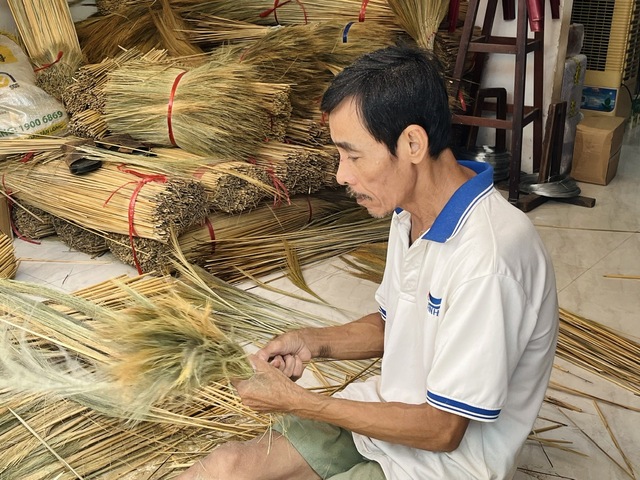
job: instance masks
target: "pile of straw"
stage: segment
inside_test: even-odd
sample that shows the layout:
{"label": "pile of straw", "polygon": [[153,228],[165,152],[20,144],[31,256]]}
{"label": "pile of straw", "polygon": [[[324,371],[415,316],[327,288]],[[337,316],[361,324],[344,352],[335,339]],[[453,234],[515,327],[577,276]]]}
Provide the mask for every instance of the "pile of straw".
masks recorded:
{"label": "pile of straw", "polygon": [[86,228],[74,224],[61,218],[53,217],[52,221],[55,232],[64,243],[72,249],[89,255],[96,256],[108,251],[108,247],[104,235]]}
{"label": "pile of straw", "polygon": [[114,133],[123,133],[155,145],[178,146],[190,152],[221,157],[246,159],[254,155],[258,145],[267,139],[281,140],[291,112],[289,96],[290,87],[285,84],[260,82],[252,66],[220,58],[195,68],[186,69],[155,62],[140,61],[127,63],[109,73],[109,78],[104,90],[106,96],[105,119],[110,130]]}
{"label": "pile of straw", "polygon": [[296,25],[271,30],[260,39],[235,48],[241,62],[254,65],[264,80],[284,82],[292,85],[291,102],[295,116],[309,118],[318,112],[320,99],[328,84],[335,74],[362,54],[394,43],[398,31],[379,24],[353,24],[347,29],[343,23],[319,23],[307,25]]}
{"label": "pile of straw", "polygon": [[[0,306],[11,314],[2,318],[5,325],[1,358],[3,367],[12,366],[10,375],[5,369],[1,378],[0,441],[5,446],[0,453],[0,476],[9,479],[48,479],[73,475],[77,477],[120,478],[133,473],[159,471],[168,474],[185,468],[205,452],[228,440],[250,438],[265,431],[270,418],[256,415],[241,404],[228,385],[213,382],[190,393],[194,394],[177,402],[167,401],[150,409],[148,391],[141,397],[135,395],[136,389],[122,389],[115,377],[104,377],[104,372],[117,372],[118,360],[116,354],[132,344],[119,345],[119,337],[139,322],[132,321],[131,311],[123,315],[122,309],[132,308],[132,303],[161,306],[151,298],[170,298],[167,293],[174,285],[169,279],[138,279],[104,282],[80,294],[93,300],[89,302],[35,285],[8,283],[0,284]],[[95,327],[108,325],[111,318],[126,323],[111,337],[100,337],[106,333]],[[145,371],[150,377],[137,377],[140,386],[149,378],[161,378],[166,371],[149,363]],[[167,335],[176,340],[193,328],[183,322],[168,330]],[[192,336],[194,342],[212,341],[205,325]],[[146,321],[168,325],[176,321],[159,312],[158,318]],[[204,355],[201,359],[206,369],[212,360],[225,361],[225,356]],[[30,293],[49,299],[49,307],[29,299]],[[120,418],[129,418],[136,413],[140,414],[139,422],[126,426]],[[190,355],[197,351],[194,344],[185,344],[185,354]],[[95,377],[110,378],[108,383],[94,384]],[[31,333],[21,333],[19,328],[27,322]],[[127,339],[131,340],[142,331],[138,326]],[[182,320],[190,318],[187,311],[181,309]],[[183,378],[194,378],[203,371],[199,370]],[[174,368],[180,369],[181,361],[175,357]],[[125,403],[121,400],[133,396],[133,402]],[[200,296],[200,303],[206,303],[206,298]],[[152,391],[161,395],[161,388]]]}
{"label": "pile of straw", "polygon": [[28,205],[23,204],[21,205],[14,205],[11,209],[11,219],[13,227],[19,236],[31,240],[36,240],[50,236],[55,235],[55,230],[53,224],[53,216],[41,209]]}
{"label": "pile of straw", "polygon": [[344,24],[350,21],[365,21],[369,23],[383,23],[389,25],[394,25],[394,16],[385,0],[370,0],[364,3],[360,0],[318,0],[284,1],[275,3],[267,0],[224,0],[212,2],[204,2],[197,0],[171,0],[172,5],[181,12],[186,19],[196,19],[205,14],[236,21],[247,22],[263,25],[304,25],[312,23],[333,21]]}
{"label": "pile of straw", "polygon": [[54,97],[61,99],[63,90],[71,83],[72,76],[83,61],[83,57],[77,35],[68,5],[67,0],[7,0],[8,4],[12,13],[19,32],[28,54],[35,66],[37,85]]}
{"label": "pile of straw", "polygon": [[[302,229],[270,235],[257,234],[218,239],[215,243],[215,252],[204,262],[204,268],[219,277],[232,282],[243,280],[248,273],[251,277],[258,277],[275,273],[285,274],[300,288],[307,290],[303,282],[295,280],[303,277],[300,266],[309,264],[338,255],[347,253],[365,244],[383,241],[388,237],[388,219],[372,219],[362,208],[347,209],[335,214],[328,215]],[[202,239],[206,233],[200,230],[199,235]]]}
{"label": "pile of straw", "polygon": [[292,118],[288,126],[286,136],[288,140],[295,144],[314,147],[327,145],[331,144],[330,134],[328,124],[320,115],[315,115],[308,119]]}
{"label": "pile of straw", "polygon": [[[227,383],[230,376],[251,374],[237,344],[250,343],[261,345],[274,335],[291,328],[332,324],[321,318],[293,310],[232,287],[207,273],[184,267],[180,282],[167,277],[111,280],[71,296],[39,285],[0,281],[0,308],[5,314],[0,319],[4,326],[0,356],[0,399],[3,406],[0,410],[0,441],[5,447],[0,453],[0,473],[5,479],[49,479],[53,477],[120,478],[137,473],[171,476],[184,469],[204,453],[227,440],[251,438],[264,432],[271,420],[244,407]],[[323,362],[309,366],[328,393],[374,371],[370,362]],[[134,419],[136,423],[125,425],[121,419]],[[237,367],[228,362],[239,359]],[[34,300],[34,295],[47,301]]]}
{"label": "pile of straw", "polygon": [[270,180],[266,171],[260,167],[243,162],[235,161],[230,161],[200,168],[194,174],[199,180],[207,191],[210,210],[218,212],[224,212],[230,214],[236,214],[256,207],[266,196],[278,194],[270,184]]}
{"label": "pile of straw", "polygon": [[[173,246],[147,239],[136,239],[135,246],[136,252],[135,256],[127,237],[123,235],[108,234],[107,245],[113,255],[124,263],[134,266],[136,257],[143,271],[173,272],[176,261],[180,256],[192,264],[203,265],[208,262],[227,262],[233,266],[229,269],[230,275],[220,271],[221,278],[229,280],[238,280],[240,271],[257,274],[253,267],[256,263],[250,244],[259,240],[272,245],[275,252],[280,251],[281,235],[287,235],[299,230],[312,221],[317,221],[346,207],[346,202],[326,200],[312,197],[298,197],[277,207],[266,204],[254,209],[235,215],[220,213],[211,213],[203,224],[193,226],[177,238],[179,254]],[[232,258],[228,256],[229,246],[238,245]],[[245,244],[244,250],[239,244]],[[352,208],[352,201],[347,203]]]}
{"label": "pile of straw", "polygon": [[[101,62],[104,58],[116,56],[124,49],[136,48],[145,53],[155,49],[162,49],[167,51],[170,56],[177,57],[197,55],[203,52],[190,41],[185,32],[187,26],[179,12],[173,8],[169,0],[122,2],[116,11],[108,12],[100,16],[92,16],[75,24],[80,44],[89,64]],[[107,30],[110,35],[104,35]]]}
{"label": "pile of straw", "polygon": [[72,118],[76,115],[88,110],[100,114],[104,114],[105,106],[104,86],[107,82],[108,72],[117,68],[122,64],[135,59],[145,59],[151,61],[159,61],[166,58],[166,50],[152,50],[143,55],[136,47],[128,50],[120,51],[116,56],[105,58],[98,63],[94,63],[81,66],[75,74],[72,83],[63,91],[62,98],[66,111]]}
{"label": "pile of straw", "polygon": [[125,166],[106,163],[98,170],[81,176],[71,174],[65,162],[61,150],[35,155],[31,161],[24,163],[9,159],[0,163],[0,170],[4,175],[5,183],[17,200],[37,207],[53,215],[98,232],[113,232],[137,237],[150,238],[167,243],[172,231],[179,233],[204,218],[207,212],[206,194],[203,187],[197,182],[154,173],[147,170],[129,168]]}
{"label": "pile of straw", "polygon": [[15,254],[12,238],[0,231],[0,278],[13,278],[17,271],[18,265]]}

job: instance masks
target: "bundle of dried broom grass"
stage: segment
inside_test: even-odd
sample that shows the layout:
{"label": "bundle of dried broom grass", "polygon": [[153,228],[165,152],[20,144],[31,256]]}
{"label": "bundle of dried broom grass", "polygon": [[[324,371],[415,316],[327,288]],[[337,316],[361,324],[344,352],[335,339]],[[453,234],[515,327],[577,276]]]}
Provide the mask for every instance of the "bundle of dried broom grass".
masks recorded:
{"label": "bundle of dried broom grass", "polygon": [[160,175],[149,170],[129,168],[125,166],[106,163],[98,170],[81,176],[73,175],[65,162],[61,150],[37,154],[27,163],[8,159],[0,164],[0,170],[4,175],[5,183],[17,200],[35,206],[56,216],[73,222],[77,225],[100,232],[114,232],[127,235],[154,239],[165,243],[169,241],[171,231],[180,232],[203,219],[208,211],[205,191],[200,183],[165,175]]}
{"label": "bundle of dried broom grass", "polygon": [[254,154],[258,145],[267,139],[283,139],[284,128],[291,114],[291,107],[289,99],[290,86],[280,83],[267,83],[259,81],[252,66],[220,57],[199,67],[186,69],[159,63],[142,61],[128,63],[109,73],[109,78],[104,90],[106,96],[105,119],[110,130],[114,133],[126,133],[137,139],[158,145],[177,146],[191,152],[227,158],[249,158]]}
{"label": "bundle of dried broom grass", "polygon": [[[253,257],[252,242],[259,240],[267,244],[271,238],[275,253],[281,250],[279,238],[273,237],[277,235],[287,235],[299,230],[312,221],[319,221],[324,217],[349,207],[353,208],[353,202],[326,200],[307,196],[292,198],[289,203],[283,203],[276,207],[264,203],[257,208],[235,215],[220,213],[211,213],[203,224],[193,226],[177,237],[178,254],[174,246],[147,239],[136,239],[135,245],[137,258],[143,271],[175,272],[177,258],[182,257],[191,264],[201,265],[214,261],[219,257],[233,266],[229,271],[234,272],[232,276],[221,275],[222,279],[238,281],[240,270],[252,274],[259,273],[252,270],[253,265],[258,264]],[[109,234],[107,241],[110,250],[116,258],[129,265],[134,265],[134,256],[131,245],[126,236],[122,235]],[[240,243],[245,245],[244,250],[240,246],[235,250],[236,254],[233,258],[228,256],[229,246]]]}
{"label": "bundle of dried broom grass", "polygon": [[83,61],[83,57],[67,0],[8,0],[8,4],[12,13],[22,40],[29,56],[36,67],[36,77],[37,85],[54,97],[61,99],[64,88],[71,83],[72,76]]}
{"label": "bundle of dried broom grass", "polygon": [[264,81],[283,82],[292,85],[291,101],[295,117],[310,118],[318,113],[320,99],[329,82],[335,74],[362,54],[394,43],[398,31],[376,23],[364,25],[355,23],[346,26],[339,23],[315,23],[307,25],[295,25],[271,30],[261,38],[255,41],[228,49],[243,63],[248,63],[255,66]]}
{"label": "bundle of dried broom grass", "polygon": [[395,21],[393,14],[385,0],[370,0],[366,2],[359,0],[314,0],[273,2],[269,0],[222,0],[214,2],[203,2],[196,0],[171,0],[172,5],[181,13],[185,19],[198,19],[203,13],[236,21],[247,22],[264,25],[300,25],[321,22],[336,22],[345,24],[350,21],[355,21],[393,25]]}

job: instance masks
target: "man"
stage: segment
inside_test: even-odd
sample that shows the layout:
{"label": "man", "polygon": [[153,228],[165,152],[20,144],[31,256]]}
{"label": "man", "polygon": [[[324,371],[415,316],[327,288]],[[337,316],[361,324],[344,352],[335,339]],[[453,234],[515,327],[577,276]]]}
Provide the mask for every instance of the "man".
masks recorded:
{"label": "man", "polygon": [[[390,47],[364,56],[337,76],[323,97],[322,109],[328,116],[332,138],[341,156],[336,179],[376,218],[393,213],[384,278],[376,294],[379,311],[342,326],[292,331],[274,339],[252,357],[256,373],[251,379],[235,383],[243,402],[258,411],[289,413],[277,432],[249,442],[225,444],[182,475],[181,479],[387,479],[391,480],[460,479],[505,479],[513,476],[519,452],[536,419],[552,368],[557,332],[557,299],[553,270],[540,238],[526,216],[507,202],[492,186],[492,169],[488,164],[457,161],[448,147],[450,116],[446,89],[438,64],[429,53],[405,47]],[[310,358],[362,359],[382,356],[381,376],[352,385],[333,398],[313,393],[295,384]]]}

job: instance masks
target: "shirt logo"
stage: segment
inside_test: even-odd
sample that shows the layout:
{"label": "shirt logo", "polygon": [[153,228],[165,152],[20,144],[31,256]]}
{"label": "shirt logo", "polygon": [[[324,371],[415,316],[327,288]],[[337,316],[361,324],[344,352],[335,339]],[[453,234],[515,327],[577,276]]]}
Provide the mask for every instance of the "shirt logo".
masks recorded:
{"label": "shirt logo", "polygon": [[434,316],[439,316],[440,308],[442,300],[441,298],[436,298],[432,296],[430,292],[429,291],[428,298],[428,313]]}

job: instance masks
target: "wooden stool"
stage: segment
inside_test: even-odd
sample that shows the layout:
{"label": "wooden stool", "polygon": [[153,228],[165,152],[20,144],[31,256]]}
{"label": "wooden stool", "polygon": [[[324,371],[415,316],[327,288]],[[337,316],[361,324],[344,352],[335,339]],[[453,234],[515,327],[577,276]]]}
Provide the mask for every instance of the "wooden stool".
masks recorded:
{"label": "wooden stool", "polygon": [[[515,56],[513,103],[508,105],[509,119],[481,117],[481,111],[491,108],[491,104],[474,107],[476,114],[453,114],[453,123],[475,127],[486,127],[511,131],[510,162],[508,186],[510,202],[520,207],[519,191],[524,127],[533,122],[533,170],[538,171],[543,150],[542,108],[543,96],[544,27],[537,31],[532,39],[528,38],[528,13],[526,0],[518,0],[516,37],[493,36],[492,33],[498,0],[488,0],[480,37],[472,38],[473,29],[478,14],[479,0],[470,0],[463,28],[461,41],[453,76],[453,92],[458,92],[464,73],[464,65],[468,52],[476,52],[476,58],[470,77],[472,88],[472,97],[477,97],[487,54],[510,54]],[[533,105],[525,106],[525,90],[527,57],[532,51],[534,55]]]}

